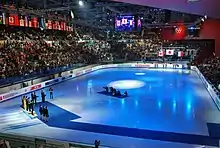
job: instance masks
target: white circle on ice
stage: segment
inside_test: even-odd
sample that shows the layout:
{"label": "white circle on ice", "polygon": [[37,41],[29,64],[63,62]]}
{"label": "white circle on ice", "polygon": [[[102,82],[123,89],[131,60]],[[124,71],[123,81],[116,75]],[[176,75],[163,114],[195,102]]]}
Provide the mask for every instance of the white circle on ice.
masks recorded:
{"label": "white circle on ice", "polygon": [[145,84],[145,82],[136,80],[121,80],[117,81],[114,81],[108,84],[108,87],[112,87],[116,89],[131,89],[140,88],[144,86]]}

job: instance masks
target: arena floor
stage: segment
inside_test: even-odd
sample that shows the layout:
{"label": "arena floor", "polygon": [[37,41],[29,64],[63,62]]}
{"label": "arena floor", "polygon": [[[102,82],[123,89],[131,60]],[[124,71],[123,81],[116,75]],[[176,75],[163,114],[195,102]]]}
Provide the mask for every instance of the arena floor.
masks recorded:
{"label": "arena floor", "polygon": [[[195,71],[181,70],[158,70],[139,68],[110,68],[96,71],[74,79],[53,86],[55,99],[47,99],[46,105],[49,109],[50,118],[47,124],[38,119],[31,119],[25,115],[20,107],[21,101],[21,97],[9,100],[0,104],[0,109],[1,113],[0,118],[1,123],[0,126],[1,132],[9,133],[13,133],[59,140],[69,141],[87,144],[93,144],[96,139],[101,141],[101,145],[117,148],[141,148],[145,147],[156,148],[163,146],[171,148],[191,148],[199,145],[218,146],[218,140],[220,137],[220,114],[210,95],[196,73]],[[129,97],[122,99],[109,96],[100,93],[106,85],[115,87],[123,91],[128,90]],[[49,98],[48,88],[44,90],[47,92],[47,98]],[[40,97],[40,91],[36,92]],[[39,103],[35,109],[38,110]]]}

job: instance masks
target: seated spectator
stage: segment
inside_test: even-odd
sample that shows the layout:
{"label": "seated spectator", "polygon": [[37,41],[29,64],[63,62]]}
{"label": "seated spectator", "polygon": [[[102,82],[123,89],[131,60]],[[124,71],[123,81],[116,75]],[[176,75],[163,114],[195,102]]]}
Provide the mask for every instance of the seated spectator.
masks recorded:
{"label": "seated spectator", "polygon": [[10,143],[7,141],[3,139],[1,139],[0,142],[0,148],[10,148]]}

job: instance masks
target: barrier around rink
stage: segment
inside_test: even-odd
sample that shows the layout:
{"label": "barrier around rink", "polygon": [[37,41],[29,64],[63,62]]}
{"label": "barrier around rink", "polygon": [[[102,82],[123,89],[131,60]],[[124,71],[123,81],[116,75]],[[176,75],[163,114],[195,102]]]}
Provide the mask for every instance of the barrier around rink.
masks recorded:
{"label": "barrier around rink", "polygon": [[196,66],[191,66],[191,69],[195,71],[196,71],[196,72],[205,86],[209,93],[216,105],[219,110],[220,110],[220,99],[218,95],[217,94],[217,90],[212,86],[213,85],[209,83],[202,74]]}
{"label": "barrier around rink", "polygon": [[133,67],[146,68],[150,68],[169,69],[182,69],[187,67],[187,65],[181,64],[162,63],[123,63],[121,64],[111,64],[95,66],[91,68],[86,68],[80,71],[77,71],[66,76],[62,77],[60,77],[50,80],[37,84],[20,89],[14,90],[7,93],[1,94],[0,95],[0,102],[2,102],[25,94],[30,93],[34,91],[42,89],[49,86],[54,85],[79,76],[95,71],[101,69],[109,68],[126,67]]}

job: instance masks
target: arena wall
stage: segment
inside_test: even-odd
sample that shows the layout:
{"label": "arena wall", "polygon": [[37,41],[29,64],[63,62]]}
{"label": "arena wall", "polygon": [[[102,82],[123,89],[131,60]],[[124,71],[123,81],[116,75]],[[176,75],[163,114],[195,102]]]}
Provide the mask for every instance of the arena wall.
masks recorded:
{"label": "arena wall", "polygon": [[[17,90],[22,88],[22,82],[15,84],[5,87],[0,88],[0,94],[1,94]],[[46,77],[42,77],[35,79],[27,81],[24,81],[25,84],[28,84],[29,87],[31,84],[36,84],[46,81],[50,79],[50,76],[44,76]],[[74,71],[80,71],[86,68],[89,68],[94,66],[96,65],[90,65],[88,66],[79,68],[75,69],[74,69],[67,71],[62,72],[62,76],[65,76],[70,74],[70,71],[76,72]],[[56,78],[59,77],[59,76],[58,72],[57,74],[54,74],[55,79]]]}
{"label": "arena wall", "polygon": [[200,33],[200,38],[203,39],[214,39],[215,41],[215,54],[220,57],[220,29],[218,29],[220,25],[220,19],[209,19],[205,20],[201,28]]}

